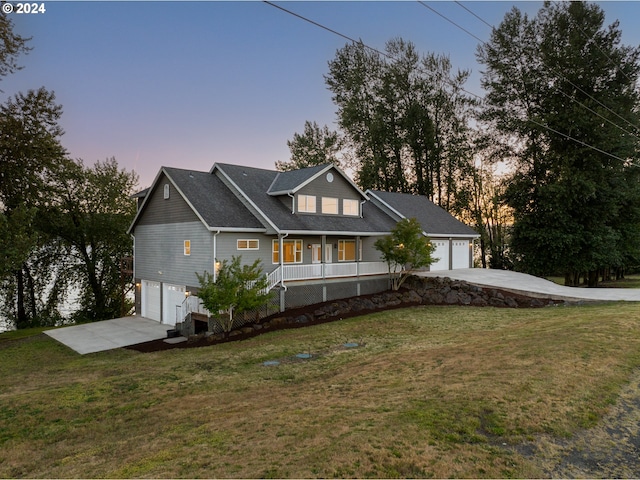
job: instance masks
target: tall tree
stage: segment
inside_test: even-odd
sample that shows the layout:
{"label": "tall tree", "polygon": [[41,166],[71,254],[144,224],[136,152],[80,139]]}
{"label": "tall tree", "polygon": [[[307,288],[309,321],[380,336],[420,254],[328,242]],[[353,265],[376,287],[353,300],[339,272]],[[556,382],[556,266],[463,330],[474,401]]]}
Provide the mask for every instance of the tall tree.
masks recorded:
{"label": "tall tree", "polygon": [[26,44],[31,38],[25,38],[14,33],[13,23],[6,13],[0,12],[0,79],[22,68],[17,62],[20,54],[27,53],[32,49]]}
{"label": "tall tree", "polygon": [[[34,268],[38,268],[45,277],[53,271],[44,261],[54,259],[51,255],[46,254],[45,239],[38,231],[34,223],[37,213],[46,207],[50,201],[50,179],[59,171],[66,153],[59,140],[63,133],[59,123],[63,108],[56,103],[53,93],[42,88],[36,91],[32,90],[8,99],[0,108],[0,212],[3,216],[3,234],[11,243],[4,244],[0,262],[10,262],[11,273],[7,274],[9,263],[4,263],[2,282],[4,294],[4,310],[15,322],[18,327],[28,326],[34,323],[39,315],[38,303],[48,282],[37,280]],[[22,242],[19,246],[14,242]]]}
{"label": "tall tree", "polygon": [[590,272],[594,283],[600,268],[619,264],[625,255],[621,232],[634,230],[630,226],[639,224],[640,218],[630,216],[621,208],[636,204],[638,184],[631,181],[630,171],[638,165],[638,117],[640,98],[636,84],[638,78],[640,50],[622,46],[618,23],[604,27],[604,12],[596,5],[580,2],[546,4],[532,20],[515,8],[509,12],[499,27],[492,32],[490,42],[478,48],[478,60],[487,67],[481,83],[487,91],[485,108],[482,118],[503,135],[511,145],[516,165],[505,196],[507,204],[515,211],[511,246],[518,268],[536,274],[564,273],[567,284],[572,284],[580,272]]}
{"label": "tall tree", "polygon": [[280,171],[289,171],[323,164],[332,163],[340,166],[341,162],[339,155],[342,146],[342,142],[338,133],[334,131],[330,131],[327,125],[320,128],[316,122],[305,121],[304,132],[301,134],[295,133],[292,140],[286,141],[291,153],[290,161],[276,161],[276,169]]}
{"label": "tall tree", "polygon": [[337,52],[335,59],[329,62],[329,73],[325,78],[338,110],[339,123],[357,157],[356,179],[361,187],[423,194],[446,208],[453,208],[457,194],[457,179],[472,172],[469,136],[469,115],[475,102],[463,93],[463,86],[470,72],[462,71],[453,74],[450,60],[446,57],[432,54],[420,55],[413,44],[398,38],[387,43],[384,52],[373,51],[361,44],[349,44]]}
{"label": "tall tree", "polygon": [[66,249],[64,261],[67,282],[80,290],[79,309],[75,314],[77,320],[100,320],[121,316],[122,297],[131,289],[133,278],[122,279],[121,264],[124,258],[132,256],[132,241],[126,232],[136,213],[136,203],[130,198],[138,178],[134,172],[120,169],[115,159],[111,158],[103,162],[98,162],[92,167],[85,166],[83,162],[67,160],[64,168],[55,180],[56,198],[48,208],[46,217],[41,218],[40,228],[52,238],[59,239]]}

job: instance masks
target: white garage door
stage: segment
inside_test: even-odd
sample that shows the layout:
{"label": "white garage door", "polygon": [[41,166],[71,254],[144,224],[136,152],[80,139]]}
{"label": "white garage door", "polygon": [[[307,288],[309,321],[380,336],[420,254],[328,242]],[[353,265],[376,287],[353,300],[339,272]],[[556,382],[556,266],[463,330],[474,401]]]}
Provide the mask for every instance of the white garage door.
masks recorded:
{"label": "white garage door", "polygon": [[432,239],[431,243],[437,247],[431,257],[436,258],[439,260],[431,264],[430,271],[449,270],[449,240]]}
{"label": "white garage door", "polygon": [[452,269],[465,268],[470,268],[469,255],[469,240],[456,240],[452,242],[452,251],[453,255],[452,261],[453,265]]}
{"label": "white garage door", "polygon": [[182,304],[185,299],[185,286],[181,286],[168,284],[163,284],[163,323],[170,325],[175,325],[176,321],[180,321]]}
{"label": "white garage door", "polygon": [[142,283],[141,303],[142,309],[142,316],[146,318],[152,319],[157,321],[161,321],[160,288],[160,282],[144,281]]}

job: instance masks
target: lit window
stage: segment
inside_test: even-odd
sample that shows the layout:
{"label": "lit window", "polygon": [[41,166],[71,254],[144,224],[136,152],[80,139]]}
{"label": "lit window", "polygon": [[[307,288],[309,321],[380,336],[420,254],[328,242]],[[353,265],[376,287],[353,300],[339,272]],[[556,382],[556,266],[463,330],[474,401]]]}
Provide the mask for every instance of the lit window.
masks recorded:
{"label": "lit window", "polygon": [[237,241],[237,250],[258,250],[259,248],[259,240],[255,239],[240,239],[238,240]]}
{"label": "lit window", "polygon": [[322,214],[338,214],[338,199],[330,197],[322,197]]}
{"label": "lit window", "polygon": [[316,197],[308,195],[298,195],[298,211],[306,213],[316,213]]}
{"label": "lit window", "polygon": [[189,256],[191,253],[191,245],[190,240],[184,240],[184,254],[185,256]]}
{"label": "lit window", "polygon": [[356,257],[356,244],[355,240],[338,240],[338,261],[355,261]]}
{"label": "lit window", "polygon": [[[283,263],[302,263],[302,250],[303,244],[302,240],[283,240]],[[280,263],[279,248],[279,240],[273,240],[272,259],[272,263]]]}
{"label": "lit window", "polygon": [[348,199],[343,199],[343,215],[359,216],[359,202],[358,200]]}

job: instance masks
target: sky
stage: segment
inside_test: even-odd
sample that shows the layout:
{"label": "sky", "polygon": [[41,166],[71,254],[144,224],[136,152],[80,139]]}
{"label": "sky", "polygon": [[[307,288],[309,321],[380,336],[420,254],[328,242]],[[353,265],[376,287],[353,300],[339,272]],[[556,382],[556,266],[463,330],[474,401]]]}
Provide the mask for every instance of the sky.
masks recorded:
{"label": "sky", "polygon": [[[24,69],[0,81],[0,102],[20,92],[44,87],[55,92],[57,101],[64,109],[61,124],[65,131],[62,141],[71,158],[82,159],[88,165],[114,156],[121,168],[137,171],[140,189],[149,186],[163,165],[207,172],[216,161],[273,169],[276,161],[289,160],[288,142],[296,132],[301,133],[307,120],[336,129],[336,108],[324,81],[329,62],[348,40],[263,2],[170,1],[44,1],[45,13],[10,14],[16,33],[31,38],[32,52],[19,58]],[[398,37],[413,42],[421,53],[448,54],[455,69],[469,69],[472,73],[465,89],[481,95],[480,80],[482,67],[474,57],[479,41],[416,1],[296,2],[274,2],[291,11],[382,51],[387,40]],[[624,45],[640,46],[640,1],[616,2],[598,2],[606,14],[606,25],[619,20]],[[466,1],[462,4],[490,24],[497,26],[513,6],[534,16],[543,2]],[[491,29],[454,1],[424,2],[483,41],[489,39]]]}

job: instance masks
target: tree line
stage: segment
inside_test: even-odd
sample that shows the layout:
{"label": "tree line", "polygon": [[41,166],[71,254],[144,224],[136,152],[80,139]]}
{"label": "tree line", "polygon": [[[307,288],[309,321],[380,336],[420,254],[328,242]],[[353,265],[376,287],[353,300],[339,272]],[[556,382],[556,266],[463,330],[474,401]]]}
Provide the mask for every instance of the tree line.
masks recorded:
{"label": "tree line", "polygon": [[479,261],[483,267],[510,268],[537,275],[564,275],[566,285],[576,285],[581,277],[594,287],[602,276],[622,275],[625,269],[639,266],[640,254],[639,112],[640,102],[638,83],[640,48],[622,45],[618,21],[606,26],[604,11],[597,5],[584,2],[546,3],[533,18],[514,7],[493,31],[488,41],[478,46],[476,56],[483,69],[481,83],[485,93],[482,98],[466,90],[469,71],[455,69],[447,56],[417,52],[415,45],[400,38],[387,42],[384,52],[353,42],[340,49],[329,63],[325,80],[336,108],[338,131],[307,121],[303,132],[288,142],[292,155],[289,161],[275,164],[280,170],[333,161],[354,172],[356,181],[363,190],[368,188],[425,195],[475,228],[481,236]]}
{"label": "tree line", "polygon": [[[123,275],[122,261],[132,255],[132,243],[126,231],[135,214],[135,202],[129,198],[137,182],[137,174],[120,169],[113,158],[88,166],[81,160],[71,159],[61,142],[63,131],[59,124],[63,111],[52,92],[43,88],[13,94],[0,107],[0,263],[0,314],[17,328],[50,325],[63,321],[87,321],[118,317],[131,309],[131,301],[125,301],[127,292],[132,288],[132,278]],[[29,53],[28,39],[14,33],[12,23],[5,14],[0,14],[0,79],[21,68],[17,60],[20,54]],[[64,318],[60,310],[71,291],[77,295],[77,307],[71,318]]]}

